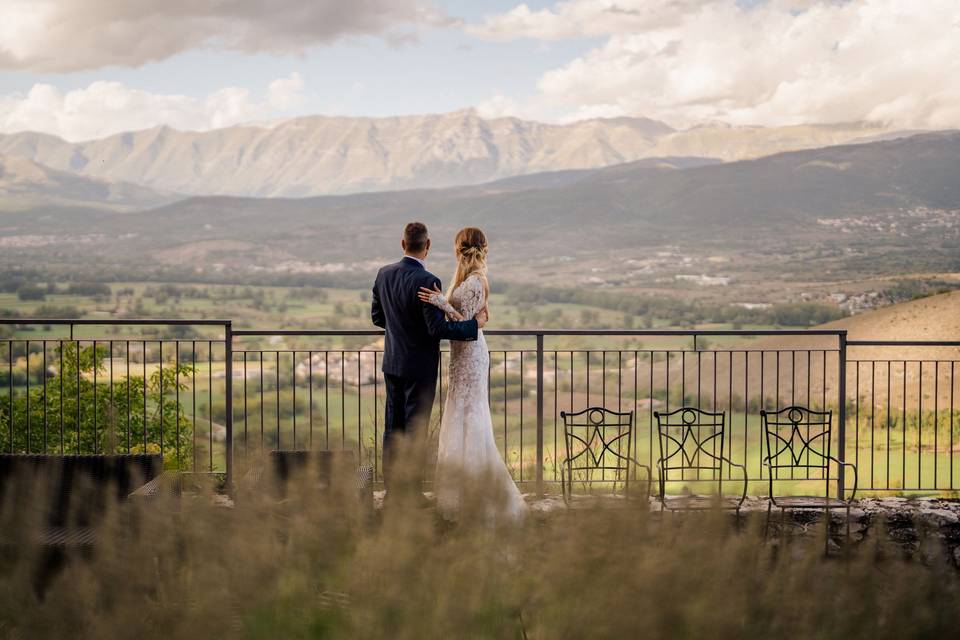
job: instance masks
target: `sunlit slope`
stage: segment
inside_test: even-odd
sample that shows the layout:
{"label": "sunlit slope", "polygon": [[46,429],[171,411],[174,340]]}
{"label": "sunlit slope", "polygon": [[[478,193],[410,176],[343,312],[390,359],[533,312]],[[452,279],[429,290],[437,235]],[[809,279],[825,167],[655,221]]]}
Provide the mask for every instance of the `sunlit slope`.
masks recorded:
{"label": "sunlit slope", "polygon": [[[734,399],[745,398],[755,403],[763,395],[765,407],[782,406],[792,403],[837,406],[838,388],[838,338],[830,336],[766,338],[730,346],[734,353],[722,352],[716,355],[717,402],[726,406],[731,387]],[[943,346],[901,348],[878,346],[848,346],[847,396],[850,400],[859,394],[862,406],[887,407],[888,394],[892,410],[949,409],[952,395],[954,408],[960,411],[960,348]],[[960,292],[952,292],[909,301],[851,317],[814,328],[847,331],[848,340],[915,341],[960,341]],[[714,354],[709,352],[699,356],[704,396],[712,399]],[[688,389],[697,387],[697,358],[688,357],[685,378]],[[681,379],[681,364],[671,364],[671,374]],[[751,353],[747,357],[739,349],[748,349]],[[727,345],[718,342],[716,348],[725,349]]]}

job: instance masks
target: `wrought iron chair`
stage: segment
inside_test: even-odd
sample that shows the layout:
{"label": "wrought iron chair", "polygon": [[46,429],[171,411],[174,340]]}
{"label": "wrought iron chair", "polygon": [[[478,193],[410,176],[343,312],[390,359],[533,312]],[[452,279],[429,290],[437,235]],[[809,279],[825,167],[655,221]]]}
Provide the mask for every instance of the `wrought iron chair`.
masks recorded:
{"label": "wrought iron chair", "polygon": [[[761,418],[764,426],[766,451],[763,463],[769,474],[769,497],[766,530],[769,526],[772,507],[780,507],[782,520],[786,509],[824,509],[826,532],[829,538],[830,508],[843,508],[846,513],[846,532],[849,539],[849,519],[850,507],[857,492],[857,469],[854,464],[841,461],[831,454],[832,411],[816,411],[802,406],[792,406],[776,411],[761,411]],[[825,496],[774,496],[774,481],[823,480],[826,486]],[[846,468],[852,469],[854,483],[849,499],[840,494],[840,481]],[[837,498],[830,498],[830,463],[838,465],[838,473],[835,479],[838,483]],[[796,479],[795,472],[804,469],[804,477]],[[781,471],[790,470],[791,477],[781,477]],[[810,471],[818,472],[819,477],[810,478]]]}
{"label": "wrought iron chair", "polygon": [[571,505],[574,481],[584,484],[591,488],[595,485],[611,485],[612,493],[616,493],[617,485],[622,484],[624,497],[631,498],[630,471],[633,466],[633,481],[637,481],[637,468],[645,469],[647,476],[645,490],[634,495],[648,499],[652,475],[649,466],[640,463],[630,454],[634,439],[634,415],[632,411],[623,413],[615,412],[602,407],[591,407],[575,413],[561,412],[564,425],[566,458],[561,462],[561,481],[564,500],[567,505]]}
{"label": "wrought iron chair", "polygon": [[[744,466],[734,462],[723,455],[725,432],[725,412],[707,412],[695,407],[682,407],[668,413],[654,412],[658,427],[660,457],[657,464],[659,485],[658,497],[664,510],[698,510],[718,508],[739,510],[745,500],[747,491],[747,474]],[[717,482],[717,493],[713,495],[696,495],[666,496],[666,484],[675,481],[699,483],[708,482]],[[723,496],[723,464],[739,469],[742,483],[742,491],[738,496],[727,497]],[[670,473],[679,474],[679,478],[670,479]]]}

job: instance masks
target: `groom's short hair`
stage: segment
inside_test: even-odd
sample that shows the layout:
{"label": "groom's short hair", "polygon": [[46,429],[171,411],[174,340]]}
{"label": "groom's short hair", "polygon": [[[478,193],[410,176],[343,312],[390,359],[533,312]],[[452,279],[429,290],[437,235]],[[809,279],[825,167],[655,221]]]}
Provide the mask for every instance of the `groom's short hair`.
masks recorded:
{"label": "groom's short hair", "polygon": [[429,238],[427,228],[425,224],[421,222],[411,222],[406,225],[404,231],[403,240],[408,251],[416,253],[423,251],[426,247]]}

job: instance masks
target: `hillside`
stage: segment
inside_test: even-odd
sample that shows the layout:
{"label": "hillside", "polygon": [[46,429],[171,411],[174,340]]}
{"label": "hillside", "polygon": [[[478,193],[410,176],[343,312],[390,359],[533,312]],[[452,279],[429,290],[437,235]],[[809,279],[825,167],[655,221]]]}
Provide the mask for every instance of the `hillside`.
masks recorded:
{"label": "hillside", "polygon": [[[905,374],[909,407],[916,407],[920,394],[920,359],[924,360],[923,379],[923,402],[929,407],[933,405],[935,386],[935,361],[941,361],[936,389],[940,407],[950,406],[950,372],[951,361],[960,376],[960,347],[890,347],[850,346],[848,350],[848,390],[851,398],[859,382],[861,405],[870,406],[871,399],[879,407],[886,407],[888,361],[890,361],[891,399],[895,409],[902,400]],[[960,341],[960,290],[896,304],[816,327],[820,329],[847,329],[848,340],[919,341]],[[835,402],[838,387],[837,366],[837,339],[832,337],[759,339],[750,344],[749,350],[767,350],[762,380],[766,396],[772,400],[779,380],[782,405],[794,400],[805,401],[808,372],[806,350],[813,349],[810,368],[810,392],[813,399],[822,398],[825,380],[828,402]],[[733,362],[734,394],[743,397],[745,373],[753,398],[761,387],[760,356],[754,352],[746,372],[743,366],[743,356],[738,353]],[[721,355],[718,359],[718,402],[727,402],[726,384],[731,370],[727,357]],[[687,371],[687,380],[692,389],[696,383],[696,371]],[[791,397],[790,379],[797,380],[797,397]],[[827,370],[824,378],[822,352],[827,349]],[[955,379],[954,398],[960,391],[960,383]],[[708,356],[704,366],[712,371],[712,360]],[[670,369],[679,380],[679,366]],[[777,350],[781,351],[779,372],[777,366]]]}
{"label": "hillside", "polygon": [[177,131],[166,127],[114,135],[104,139],[73,143],[45,134],[21,133],[0,136],[0,153],[24,157],[55,169],[98,179],[121,180],[161,190],[196,195],[225,195],[259,197],[298,197],[374,191],[447,187],[488,182],[525,174],[599,168],[653,157],[694,156],[736,160],[791,150],[837,144],[892,133],[872,124],[818,125],[773,128],[709,125],[678,132],[660,122],[642,118],[594,119],[559,125],[508,118],[484,119],[471,109],[447,114],[382,118],[361,118],[312,116],[256,125],[245,125],[204,132]]}
{"label": "hillside", "polygon": [[123,210],[132,210],[158,206],[174,201],[176,196],[160,193],[148,188],[126,183],[110,182],[83,177],[72,173],[52,169],[21,157],[0,155],[0,211],[22,210],[36,207],[77,206]]}
{"label": "hillside", "polygon": [[[933,341],[941,340],[954,341],[960,340],[960,292],[954,291],[898,304],[854,316],[822,326],[827,329],[847,329],[849,340],[910,340]],[[858,355],[868,347],[858,347]],[[960,354],[953,350],[954,357]]]}

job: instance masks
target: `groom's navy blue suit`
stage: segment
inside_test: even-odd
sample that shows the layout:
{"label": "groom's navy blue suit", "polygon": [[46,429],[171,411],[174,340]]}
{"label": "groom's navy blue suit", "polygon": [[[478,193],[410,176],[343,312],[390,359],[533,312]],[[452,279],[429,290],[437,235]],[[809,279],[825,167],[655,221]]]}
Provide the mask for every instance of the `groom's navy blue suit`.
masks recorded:
{"label": "groom's navy blue suit", "polygon": [[435,395],[439,364],[439,346],[442,339],[468,341],[477,339],[478,327],[476,320],[457,322],[447,321],[443,312],[432,305],[421,302],[418,297],[420,287],[432,288],[441,281],[415,259],[405,256],[401,261],[384,267],[379,271],[373,288],[371,317],[374,324],[385,329],[386,335],[382,370],[384,374],[386,391],[385,427],[383,441],[384,482],[388,482],[394,459],[394,448],[390,445],[398,435],[425,436]]}

